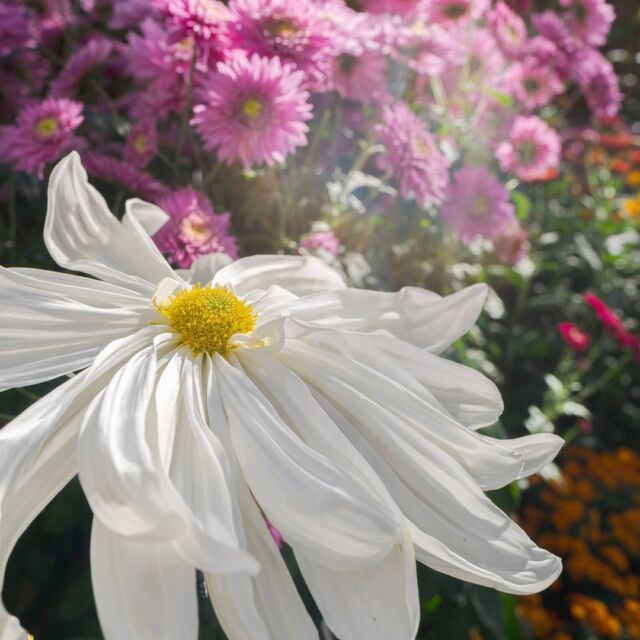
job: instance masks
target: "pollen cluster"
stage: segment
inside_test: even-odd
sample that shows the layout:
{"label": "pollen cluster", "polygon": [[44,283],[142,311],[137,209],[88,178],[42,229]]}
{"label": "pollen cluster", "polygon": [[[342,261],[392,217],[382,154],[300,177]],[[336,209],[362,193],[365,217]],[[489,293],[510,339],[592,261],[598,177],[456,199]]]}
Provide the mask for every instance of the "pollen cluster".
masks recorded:
{"label": "pollen cluster", "polygon": [[221,288],[195,286],[191,289],[179,292],[162,305],[158,309],[168,320],[174,331],[180,335],[181,343],[189,346],[196,355],[206,352],[211,354],[218,353],[225,355],[230,350],[229,339],[235,334],[248,334],[255,328],[256,316],[251,305],[245,303],[228,290]]}

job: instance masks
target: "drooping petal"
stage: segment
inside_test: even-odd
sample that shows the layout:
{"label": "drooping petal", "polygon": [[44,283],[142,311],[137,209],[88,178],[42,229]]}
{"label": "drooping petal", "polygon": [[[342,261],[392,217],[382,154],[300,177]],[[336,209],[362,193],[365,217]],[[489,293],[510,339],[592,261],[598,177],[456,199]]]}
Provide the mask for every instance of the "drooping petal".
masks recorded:
{"label": "drooping petal", "polygon": [[90,185],[77,153],[73,152],[58,163],[51,175],[48,190],[48,203],[44,234],[45,242],[52,257],[62,268],[83,272],[104,280],[150,296],[153,292],[157,283],[165,277],[176,277],[174,273],[136,219],[127,215],[121,224],[111,213],[99,192]]}
{"label": "drooping petal", "polygon": [[147,323],[148,305],[138,296],[119,287],[82,277],[33,269],[7,269],[0,267],[0,350],[2,357],[0,364],[0,391],[12,387],[34,384],[82,369],[90,365],[101,350],[112,341],[133,333]]}
{"label": "drooping petal", "polygon": [[278,285],[296,295],[305,295],[322,291],[330,291],[344,289],[346,285],[339,274],[317,258],[310,256],[256,255],[237,260],[219,271],[214,278],[215,286],[232,286],[238,294],[243,296],[254,290],[265,290],[274,285]]}
{"label": "drooping petal", "polygon": [[367,566],[387,554],[396,536],[396,525],[388,520],[380,503],[348,472],[307,446],[283,421],[271,405],[244,373],[221,357],[216,355],[215,364],[222,401],[230,429],[233,446],[248,485],[269,518],[287,539],[328,566]]}
{"label": "drooping petal", "polygon": [[126,200],[125,207],[126,215],[135,219],[147,235],[151,238],[169,219],[169,215],[159,207],[153,204],[137,198]]}
{"label": "drooping petal", "polygon": [[327,624],[334,634],[342,640],[390,640],[413,640],[416,636],[420,618],[420,607],[417,584],[416,565],[411,538],[406,534],[379,564],[359,571],[343,571],[329,569],[320,565],[311,557],[296,553],[299,566],[306,583]]}
{"label": "drooping petal", "polygon": [[94,519],[91,540],[91,566],[93,590],[102,631],[106,640],[157,640],[161,638],[187,640],[198,640],[198,618],[194,568],[185,563],[167,543],[131,540],[123,537],[107,529],[98,519]]}

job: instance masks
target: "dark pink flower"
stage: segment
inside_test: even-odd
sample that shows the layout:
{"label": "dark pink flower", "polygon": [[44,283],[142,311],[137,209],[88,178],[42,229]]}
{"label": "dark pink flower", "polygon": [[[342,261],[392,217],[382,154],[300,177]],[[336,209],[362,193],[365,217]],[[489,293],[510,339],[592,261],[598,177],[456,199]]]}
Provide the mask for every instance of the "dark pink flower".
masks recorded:
{"label": "dark pink flower", "polygon": [[202,137],[206,149],[217,151],[218,158],[229,165],[238,159],[246,169],[263,162],[270,164],[284,161],[287,155],[300,146],[306,145],[308,126],[304,123],[311,118],[312,108],[308,101],[309,95],[302,87],[304,73],[282,63],[278,57],[268,59],[255,54],[249,57],[239,52],[224,63],[219,63],[216,72],[208,75],[199,94],[199,102],[194,109],[193,123]]}
{"label": "dark pink flower", "polygon": [[569,322],[563,322],[558,325],[558,329],[564,341],[568,344],[571,349],[578,352],[587,350],[590,346],[592,341],[591,336],[587,333],[581,330],[576,324]]}
{"label": "dark pink flower", "polygon": [[30,35],[29,30],[29,15],[27,10],[23,3],[14,2],[8,0],[0,4],[0,56],[4,56],[16,53],[21,46],[25,44]]}
{"label": "dark pink flower", "polygon": [[181,268],[189,268],[199,256],[214,253],[225,253],[235,259],[239,256],[236,241],[229,231],[231,213],[216,213],[206,196],[190,187],[186,187],[168,194],[157,201],[158,206],[169,215],[169,219],[153,238],[159,249],[175,264]]}
{"label": "dark pink flower", "polygon": [[124,159],[137,167],[143,167],[155,156],[157,149],[157,131],[155,123],[151,120],[144,120],[135,125],[131,130],[128,136],[124,149]]}
{"label": "dark pink flower", "polygon": [[83,121],[83,104],[72,100],[50,98],[40,102],[32,103],[24,107],[19,115],[15,126],[0,127],[0,155],[5,160],[13,161],[18,169],[43,177],[44,168],[49,163],[54,162],[73,149],[81,149],[84,142],[74,134]]}

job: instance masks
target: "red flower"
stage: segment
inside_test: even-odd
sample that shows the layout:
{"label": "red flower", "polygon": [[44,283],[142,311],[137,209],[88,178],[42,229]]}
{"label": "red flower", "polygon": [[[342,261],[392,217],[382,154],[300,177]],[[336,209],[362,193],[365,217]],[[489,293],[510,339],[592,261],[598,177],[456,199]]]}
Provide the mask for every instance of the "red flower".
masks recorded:
{"label": "red flower", "polygon": [[563,322],[558,325],[558,329],[565,342],[574,350],[578,352],[588,349],[591,344],[591,336],[587,333],[583,331],[576,325],[570,322]]}

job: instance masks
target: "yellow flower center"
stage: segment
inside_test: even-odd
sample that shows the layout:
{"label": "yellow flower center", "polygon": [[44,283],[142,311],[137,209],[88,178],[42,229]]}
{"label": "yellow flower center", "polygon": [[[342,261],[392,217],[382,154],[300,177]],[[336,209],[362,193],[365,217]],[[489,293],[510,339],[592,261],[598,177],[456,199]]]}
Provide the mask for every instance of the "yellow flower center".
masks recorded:
{"label": "yellow flower center", "polygon": [[229,345],[230,338],[236,334],[247,334],[253,331],[257,318],[252,306],[245,303],[228,290],[209,286],[202,287],[198,285],[188,290],[180,291],[157,309],[168,319],[174,331],[180,334],[181,342],[190,347],[195,355],[206,352],[211,354],[218,353],[225,355],[234,347]]}
{"label": "yellow flower center", "polygon": [[478,196],[475,200],[473,209],[472,211],[472,215],[477,218],[481,218],[485,216],[489,213],[490,205],[489,199],[485,196]]}
{"label": "yellow flower center", "polygon": [[197,242],[203,243],[210,239],[212,235],[212,233],[205,220],[196,214],[192,214],[184,219],[181,225],[181,232],[188,237],[188,238]]}
{"label": "yellow flower center", "polygon": [[144,134],[140,133],[134,138],[133,147],[136,153],[141,154],[145,153],[148,148],[148,142],[147,138]]}
{"label": "yellow flower center", "polygon": [[282,18],[274,21],[271,26],[271,30],[273,34],[279,35],[286,36],[294,34],[296,31],[296,27],[291,21],[284,18]]}
{"label": "yellow flower center", "polygon": [[242,107],[242,111],[244,115],[251,119],[255,119],[259,117],[261,113],[262,109],[262,105],[260,101],[254,98],[248,98],[244,103]]}
{"label": "yellow flower center", "polygon": [[57,132],[59,128],[59,123],[57,119],[53,117],[46,117],[39,120],[36,125],[36,134],[41,138],[49,138]]}

